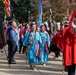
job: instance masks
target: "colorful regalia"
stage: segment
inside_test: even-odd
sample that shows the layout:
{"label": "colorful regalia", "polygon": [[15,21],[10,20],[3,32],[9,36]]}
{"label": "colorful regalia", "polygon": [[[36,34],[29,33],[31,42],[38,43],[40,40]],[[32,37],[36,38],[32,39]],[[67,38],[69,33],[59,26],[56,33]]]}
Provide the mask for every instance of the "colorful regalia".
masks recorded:
{"label": "colorful regalia", "polygon": [[[28,63],[31,64],[38,64],[39,60],[39,46],[42,42],[40,37],[39,32],[34,32],[36,33],[30,32],[28,32],[25,37],[24,40],[23,44],[26,48],[27,47],[29,46],[28,53]],[[29,42],[32,42],[32,44],[29,44]]]}
{"label": "colorful regalia", "polygon": [[[54,40],[53,43],[54,41],[57,45],[59,47],[63,50],[63,60],[64,66],[70,66],[74,64],[76,64],[76,32],[73,31],[73,29],[74,29],[72,25],[74,24],[72,24],[74,20],[74,17],[76,17],[76,11],[73,12],[75,13],[73,13],[69,22],[69,26],[61,30],[61,40],[60,38],[58,39],[56,38],[60,37],[59,36],[57,37],[58,36],[54,36],[56,37],[55,39],[57,39],[57,41],[55,42]],[[58,44],[61,43],[61,45]]]}
{"label": "colorful regalia", "polygon": [[48,61],[48,45],[50,45],[50,39],[49,35],[45,30],[44,32],[40,32],[40,35],[42,40],[42,44],[40,46],[40,59],[42,63],[44,63]]}

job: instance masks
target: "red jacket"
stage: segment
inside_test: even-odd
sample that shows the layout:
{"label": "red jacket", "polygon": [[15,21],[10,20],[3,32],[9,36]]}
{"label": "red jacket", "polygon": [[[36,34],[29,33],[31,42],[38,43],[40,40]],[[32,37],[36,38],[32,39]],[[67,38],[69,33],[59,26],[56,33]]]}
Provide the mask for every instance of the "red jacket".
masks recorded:
{"label": "red jacket", "polygon": [[[76,10],[72,15],[72,16],[69,23],[69,27],[65,28],[61,30],[61,41],[60,40],[61,46],[57,43],[59,42],[60,39],[58,39],[58,41],[55,41],[59,47],[63,49],[63,54],[64,66],[69,66],[73,64],[76,64],[76,32],[75,34],[72,30],[72,23],[74,19],[74,16],[76,16]],[[58,36],[56,37],[55,35],[56,38],[60,36]]]}
{"label": "red jacket", "polygon": [[73,64],[76,64],[76,32],[75,34],[72,30],[72,23],[74,19],[74,18],[76,15],[76,11],[73,12],[75,13],[73,13],[71,18],[69,22],[69,27],[68,28],[64,28],[62,33],[62,37],[63,41],[62,40],[63,47],[62,47],[64,51],[63,52],[64,64],[65,66],[69,66]]}
{"label": "red jacket", "polygon": [[58,47],[61,48],[62,48],[62,47],[61,43],[62,45],[61,40],[62,40],[61,37],[61,31],[57,32],[57,33],[52,39],[52,43],[53,41],[56,45],[57,44]]}
{"label": "red jacket", "polygon": [[62,39],[63,39],[62,43],[63,55],[64,62],[64,66],[68,66],[73,64],[73,61],[72,60],[74,59],[73,56],[74,58],[73,54],[72,49],[73,51],[72,47],[73,49],[73,39],[72,34],[68,31],[71,29],[67,28],[64,28],[62,31]]}
{"label": "red jacket", "polygon": [[22,39],[23,32],[22,28],[19,28],[19,38]]}
{"label": "red jacket", "polygon": [[56,36],[53,37],[52,41],[57,44],[57,46],[63,50],[63,58],[64,66],[68,66],[74,64],[76,64],[76,34],[71,31],[73,30],[69,27],[62,29],[61,32],[57,33]]}

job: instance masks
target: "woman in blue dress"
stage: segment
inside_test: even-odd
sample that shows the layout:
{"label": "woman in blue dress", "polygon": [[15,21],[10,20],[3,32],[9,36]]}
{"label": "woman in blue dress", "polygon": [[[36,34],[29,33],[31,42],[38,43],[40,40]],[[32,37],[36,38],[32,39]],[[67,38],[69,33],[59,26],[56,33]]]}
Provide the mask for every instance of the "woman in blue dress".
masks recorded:
{"label": "woman in blue dress", "polygon": [[45,31],[45,27],[43,23],[40,28],[41,28],[40,33],[41,38],[42,42],[42,44],[40,46],[40,59],[41,63],[45,66],[45,63],[48,62],[48,49],[50,46],[50,38],[49,34]]}
{"label": "woman in blue dress", "polygon": [[36,64],[40,63],[39,62],[39,44],[42,43],[39,33],[39,32],[36,31],[36,25],[35,24],[31,24],[31,25],[30,29],[31,27],[30,32],[27,33],[24,39],[23,45],[26,47],[27,47],[28,51],[28,63],[32,69],[36,70]]}

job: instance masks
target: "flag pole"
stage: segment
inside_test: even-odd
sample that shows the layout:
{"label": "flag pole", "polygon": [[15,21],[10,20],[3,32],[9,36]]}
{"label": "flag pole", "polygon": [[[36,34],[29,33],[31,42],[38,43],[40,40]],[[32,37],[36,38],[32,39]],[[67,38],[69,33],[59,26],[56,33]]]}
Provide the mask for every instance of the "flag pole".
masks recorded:
{"label": "flag pole", "polygon": [[50,7],[50,19],[52,22],[52,9]]}
{"label": "flag pole", "polygon": [[4,8],[5,13],[4,18],[4,23],[6,23],[6,18],[7,18],[6,14],[6,10]]}
{"label": "flag pole", "polygon": [[42,0],[38,0],[38,9],[39,9],[38,13],[39,11],[38,16],[38,25],[39,27],[42,22],[42,11],[43,13],[42,8]]}

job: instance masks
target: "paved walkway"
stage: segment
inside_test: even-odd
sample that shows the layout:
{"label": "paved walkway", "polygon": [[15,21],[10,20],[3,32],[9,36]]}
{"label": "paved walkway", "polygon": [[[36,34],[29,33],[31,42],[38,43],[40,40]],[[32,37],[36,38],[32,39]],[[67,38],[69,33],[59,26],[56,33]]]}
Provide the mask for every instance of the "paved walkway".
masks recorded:
{"label": "paved walkway", "polygon": [[[17,63],[18,64],[13,65],[12,64],[10,69],[7,62],[6,56],[4,52],[2,54],[0,51],[0,75],[62,75],[63,66],[62,65],[62,56],[61,56],[57,59],[53,59],[54,55],[52,52],[49,56],[49,62],[45,64],[47,65],[45,67],[42,65],[37,65],[37,69],[39,70],[35,71],[31,70],[29,66],[26,61],[26,57],[25,54],[21,54],[17,53],[16,52],[15,59]],[[67,75],[66,71],[64,74],[65,75]]]}

